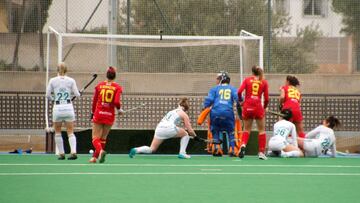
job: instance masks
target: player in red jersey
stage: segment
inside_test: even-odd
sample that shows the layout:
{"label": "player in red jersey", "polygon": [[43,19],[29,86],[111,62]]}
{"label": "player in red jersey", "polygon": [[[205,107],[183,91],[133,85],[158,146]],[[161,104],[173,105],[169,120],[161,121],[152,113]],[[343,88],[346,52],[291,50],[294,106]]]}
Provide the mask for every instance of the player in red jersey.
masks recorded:
{"label": "player in red jersey", "polygon": [[288,75],[286,78],[285,85],[280,88],[281,93],[280,94],[280,104],[279,108],[280,110],[289,109],[292,113],[292,117],[289,121],[293,122],[295,124],[298,137],[303,138],[305,137],[305,135],[303,127],[303,118],[300,106],[301,102],[301,94],[297,87],[301,84],[300,83],[298,79],[294,76]]}
{"label": "player in red jersey", "polygon": [[[258,147],[259,145],[258,151],[259,159],[266,160],[267,158],[265,155],[266,140],[265,125],[265,112],[264,110],[267,106],[269,102],[268,87],[268,82],[264,79],[262,67],[254,66],[252,68],[252,76],[247,77],[242,83],[238,91],[238,95],[241,99],[241,94],[245,89],[245,99],[243,103],[243,108],[242,115],[244,122],[244,131],[242,137],[242,143],[239,154],[239,158],[243,158],[245,154],[246,147],[252,127],[253,120],[255,119],[257,124],[258,132]],[[262,106],[262,94],[264,97],[264,103]]]}
{"label": "player in red jersey", "polygon": [[121,101],[122,87],[118,83],[114,82],[116,75],[116,67],[109,67],[106,74],[107,80],[99,83],[95,88],[95,92],[93,97],[92,106],[92,118],[93,122],[92,133],[92,143],[95,149],[92,158],[88,161],[95,164],[99,157],[99,163],[103,163],[105,160],[106,151],[104,149],[106,144],[106,140],[115,119],[115,107],[119,114],[123,114],[123,110],[121,108]]}

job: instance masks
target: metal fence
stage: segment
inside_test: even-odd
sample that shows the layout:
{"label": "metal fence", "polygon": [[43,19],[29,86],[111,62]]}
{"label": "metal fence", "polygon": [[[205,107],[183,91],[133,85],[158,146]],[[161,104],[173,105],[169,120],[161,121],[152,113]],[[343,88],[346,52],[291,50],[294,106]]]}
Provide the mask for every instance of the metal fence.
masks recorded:
{"label": "metal fence", "polygon": [[[302,110],[304,118],[304,124],[305,130],[309,130],[317,126],[326,116],[335,115],[341,120],[342,124],[341,131],[360,131],[360,95],[303,95],[302,106]],[[0,92],[0,129],[45,129],[45,108],[44,93],[34,92]],[[177,101],[185,95],[169,94],[162,95],[140,94],[125,94],[123,97],[123,106],[124,110],[134,108],[140,104],[145,103],[143,108],[130,112],[116,119],[114,128],[125,129],[154,129],[166,112],[177,107]],[[91,106],[91,95],[84,94],[81,98],[77,98],[74,102],[77,120],[76,125],[77,128],[91,128],[90,116]],[[193,125],[197,129],[206,129],[206,126],[196,126],[197,115],[201,112],[202,104],[205,95],[187,95],[190,101],[191,109],[190,107],[189,115]],[[266,130],[271,132],[273,124],[277,121],[277,117],[267,113],[266,120]],[[277,110],[278,99],[278,95],[270,95],[269,109]],[[49,117],[51,122],[51,105],[50,107]]]}
{"label": "metal fence", "polygon": [[[158,35],[161,29],[164,35],[197,35],[226,36],[233,35],[238,36],[242,29],[264,37],[264,43],[265,71],[273,73],[350,73],[360,70],[359,55],[360,24],[358,16],[360,12],[360,2],[356,0],[234,0],[184,0],[180,1],[156,0],[80,0],[73,1],[63,0],[2,0],[0,4],[0,70],[14,70],[39,71],[44,70],[45,54],[45,45],[46,41],[43,34],[47,32],[48,25],[62,32],[69,32],[125,34]],[[117,56],[118,65],[126,71],[134,71],[139,72],[152,64],[146,64],[138,70],[138,61],[139,57],[135,56],[137,49],[131,48],[119,52]],[[73,48],[67,60],[88,53],[87,59],[107,57],[106,50],[85,46],[85,48]],[[354,8],[353,12],[348,12],[346,8]],[[143,59],[148,58],[152,53],[148,53]],[[209,72],[204,66],[203,72]],[[169,67],[159,67],[165,70]],[[224,66],[218,64],[219,68]]]}

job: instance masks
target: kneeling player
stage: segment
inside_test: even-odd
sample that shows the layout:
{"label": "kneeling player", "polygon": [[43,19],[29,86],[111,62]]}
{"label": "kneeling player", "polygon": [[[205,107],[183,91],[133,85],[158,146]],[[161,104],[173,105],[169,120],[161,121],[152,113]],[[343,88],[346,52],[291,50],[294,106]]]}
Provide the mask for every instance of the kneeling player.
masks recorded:
{"label": "kneeling player", "polygon": [[298,147],[297,139],[297,135],[295,125],[289,121],[292,115],[290,110],[285,109],[280,112],[284,115],[279,121],[274,124],[273,136],[270,139],[268,145],[270,151],[269,155],[271,156],[292,157],[302,157],[304,156],[302,152]]}
{"label": "kneeling player", "polygon": [[[185,159],[192,158],[186,153],[186,149],[190,138],[189,134],[192,136],[197,136],[191,126],[190,120],[186,112],[189,108],[189,103],[187,98],[183,98],[179,103],[179,107],[167,113],[156,127],[155,132],[152,142],[150,146],[143,146],[131,149],[129,155],[130,159],[134,157],[136,153],[144,153],[149,154],[155,152],[163,141],[166,139],[179,137],[181,138],[180,143],[180,150],[178,158]],[[177,126],[183,121],[185,129]]]}
{"label": "kneeling player", "polygon": [[339,126],[340,122],[336,117],[332,116],[331,116],[322,121],[324,122],[321,125],[309,132],[305,135],[305,138],[298,138],[299,147],[302,148],[306,157],[317,157],[321,155],[325,155],[328,154],[329,149],[331,151],[331,155],[332,157],[336,157],[336,140],[333,129]]}

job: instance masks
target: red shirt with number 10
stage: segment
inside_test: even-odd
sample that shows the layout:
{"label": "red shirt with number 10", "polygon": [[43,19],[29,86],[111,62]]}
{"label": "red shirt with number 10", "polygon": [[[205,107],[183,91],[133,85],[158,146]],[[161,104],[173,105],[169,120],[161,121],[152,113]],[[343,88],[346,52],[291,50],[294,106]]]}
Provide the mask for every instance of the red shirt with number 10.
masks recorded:
{"label": "red shirt with number 10", "polygon": [[93,97],[92,106],[92,111],[94,115],[93,118],[93,122],[96,123],[101,124],[112,125],[115,119],[115,108],[120,109],[121,105],[121,101],[122,87],[118,84],[115,82],[111,82],[103,81],[98,84],[95,88],[95,92]]}

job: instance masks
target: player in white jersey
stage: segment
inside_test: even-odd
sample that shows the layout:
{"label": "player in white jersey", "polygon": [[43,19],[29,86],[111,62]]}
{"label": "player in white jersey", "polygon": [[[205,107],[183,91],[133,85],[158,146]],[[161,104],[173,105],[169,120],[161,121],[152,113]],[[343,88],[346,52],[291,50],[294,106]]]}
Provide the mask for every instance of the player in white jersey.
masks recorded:
{"label": "player in white jersey", "polygon": [[79,97],[80,93],[78,89],[75,81],[73,78],[66,76],[67,68],[64,62],[57,65],[58,75],[50,79],[47,89],[46,94],[47,98],[53,101],[53,115],[52,119],[55,132],[55,143],[59,153],[59,160],[65,160],[65,155],[63,141],[61,134],[61,130],[62,124],[64,121],[67,131],[68,139],[71,151],[71,153],[67,160],[73,160],[77,159],[76,142],[76,138],[74,134],[74,127],[75,115],[73,105],[71,99],[72,95]]}
{"label": "player in white jersey", "polygon": [[292,122],[289,122],[289,119],[291,119],[292,115],[291,111],[286,109],[285,109],[280,112],[284,115],[279,121],[274,124],[273,132],[273,136],[270,139],[268,143],[268,147],[270,152],[269,155],[271,156],[292,157],[304,157],[303,152],[299,149],[297,139],[296,127],[295,126]]}
{"label": "player in white jersey", "polygon": [[[166,114],[156,127],[154,136],[152,142],[150,146],[144,146],[131,149],[129,155],[130,159],[134,157],[136,153],[145,153],[149,154],[155,152],[163,141],[166,139],[179,137],[181,138],[180,143],[180,150],[178,158],[185,159],[192,158],[186,153],[186,149],[191,135],[192,137],[196,136],[196,135],[191,125],[190,120],[186,112],[189,108],[188,98],[183,98],[179,103],[179,107],[171,111]],[[179,127],[179,123],[183,122],[185,128]]]}
{"label": "player in white jersey", "polygon": [[333,130],[334,128],[339,126],[340,125],[340,121],[335,117],[331,116],[323,120],[322,124],[306,134],[304,138],[298,138],[299,147],[302,148],[306,157],[317,157],[321,155],[325,155],[328,154],[329,150],[332,157],[336,157],[336,138]]}

